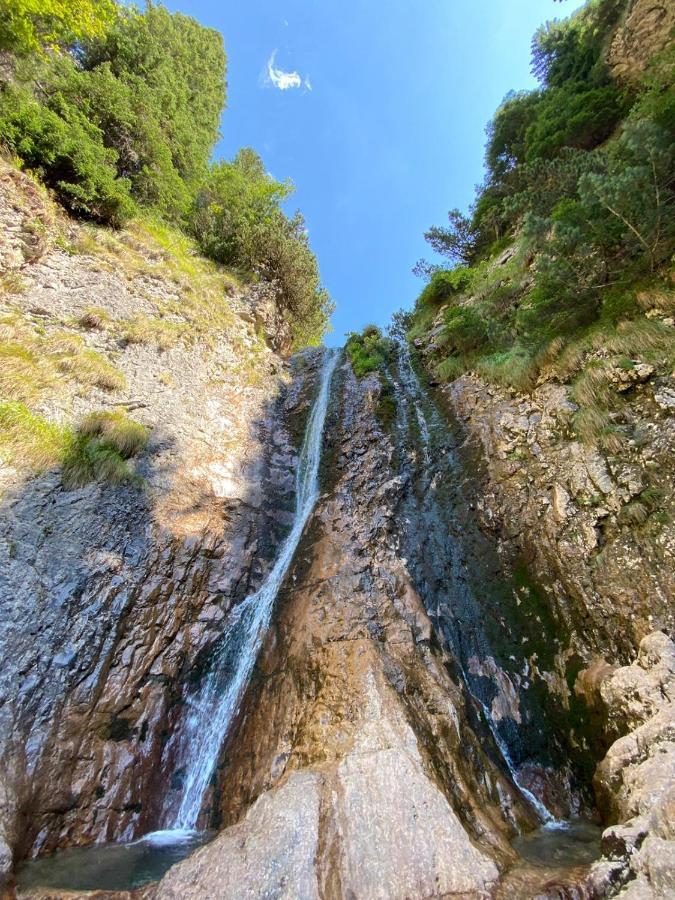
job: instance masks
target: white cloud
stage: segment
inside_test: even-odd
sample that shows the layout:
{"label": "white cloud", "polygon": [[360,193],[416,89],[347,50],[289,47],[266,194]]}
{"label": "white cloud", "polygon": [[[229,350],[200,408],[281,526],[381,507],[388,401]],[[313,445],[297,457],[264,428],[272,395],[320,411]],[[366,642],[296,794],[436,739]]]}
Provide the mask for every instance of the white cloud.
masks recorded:
{"label": "white cloud", "polygon": [[298,72],[287,72],[275,66],[276,49],[271,55],[267,62],[267,68],[266,82],[278,89],[283,91],[301,87],[303,83],[302,79]]}
{"label": "white cloud", "polygon": [[305,87],[308,91],[312,91],[312,85],[310,81],[309,76],[307,76],[304,81],[304,85]]}

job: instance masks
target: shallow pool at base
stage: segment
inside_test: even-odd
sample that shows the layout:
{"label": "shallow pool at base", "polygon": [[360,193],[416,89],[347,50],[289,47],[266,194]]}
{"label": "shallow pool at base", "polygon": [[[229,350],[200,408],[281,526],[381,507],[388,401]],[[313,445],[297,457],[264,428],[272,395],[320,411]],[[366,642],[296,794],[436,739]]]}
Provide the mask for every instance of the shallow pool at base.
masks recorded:
{"label": "shallow pool at base", "polygon": [[544,826],[534,831],[517,837],[513,842],[513,846],[519,855],[530,864],[548,868],[553,867],[576,866],[590,864],[600,856],[600,840],[602,829],[587,821],[579,819],[567,822],[561,827]]}
{"label": "shallow pool at base", "polygon": [[28,862],[22,866],[17,875],[19,888],[23,890],[45,887],[69,890],[130,890],[159,879],[171,866],[187,857],[210,839],[211,834],[194,832],[156,832],[132,843],[97,845],[60,851],[50,856]]}

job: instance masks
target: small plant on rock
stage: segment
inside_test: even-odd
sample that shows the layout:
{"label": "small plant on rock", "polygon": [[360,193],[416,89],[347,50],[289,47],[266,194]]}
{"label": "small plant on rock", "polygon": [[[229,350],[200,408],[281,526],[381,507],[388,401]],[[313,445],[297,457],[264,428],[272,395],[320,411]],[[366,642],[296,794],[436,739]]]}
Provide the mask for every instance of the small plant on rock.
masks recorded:
{"label": "small plant on rock", "polygon": [[87,415],[73,436],[63,461],[63,483],[68,488],[77,487],[94,480],[117,484],[131,480],[133,476],[127,461],[145,448],[150,433],[145,426],[129,418],[125,412],[100,411]]}

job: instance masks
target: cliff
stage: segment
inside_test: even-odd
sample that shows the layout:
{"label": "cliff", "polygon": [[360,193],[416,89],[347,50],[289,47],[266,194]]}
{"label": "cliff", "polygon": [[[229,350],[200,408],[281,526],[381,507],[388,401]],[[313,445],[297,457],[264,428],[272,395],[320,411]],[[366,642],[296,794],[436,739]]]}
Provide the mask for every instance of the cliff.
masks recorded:
{"label": "cliff", "polygon": [[[3,282],[1,338],[3,403],[0,596],[3,655],[1,722],[3,872],[12,866],[12,850],[17,856],[93,840],[130,839],[157,813],[164,744],[180,707],[183,685],[193,677],[229,608],[261,580],[292,503],[293,444],[280,414],[291,381],[288,365],[267,346],[280,334],[277,321],[267,321],[261,292],[243,293],[229,276],[200,260],[177,236],[151,224],[119,232],[78,225],[64,218],[31,180],[3,163],[1,199]],[[125,461],[81,424],[122,415],[148,434],[146,449]]]}

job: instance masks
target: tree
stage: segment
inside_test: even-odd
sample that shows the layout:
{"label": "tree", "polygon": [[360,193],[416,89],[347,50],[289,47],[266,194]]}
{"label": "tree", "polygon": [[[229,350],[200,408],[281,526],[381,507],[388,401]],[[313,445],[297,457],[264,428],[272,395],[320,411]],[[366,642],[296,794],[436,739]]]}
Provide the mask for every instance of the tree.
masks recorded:
{"label": "tree", "polygon": [[433,226],[424,234],[425,239],[431,246],[434,251],[454,262],[469,264],[473,259],[476,248],[476,232],[471,220],[455,208],[448,212],[449,227]]}
{"label": "tree", "polygon": [[635,121],[626,124],[619,139],[607,154],[608,163],[605,172],[585,174],[580,180],[579,189],[581,199],[588,207],[597,202],[621,227],[622,249],[634,255],[645,254],[651,270],[672,251],[675,228],[673,221],[673,204],[675,200],[673,166],[675,159],[675,145],[668,133],[650,121]]}
{"label": "tree", "polygon": [[277,305],[289,324],[296,347],[319,342],[325,332],[333,306],[328,294],[321,286],[317,262],[309,246],[304,221],[299,213],[289,219],[279,205],[292,194],[292,183],[275,181],[265,170],[262,160],[251,148],[240,151],[231,162],[220,162],[213,164],[196,198],[190,217],[190,227],[204,253],[217,261],[273,283],[276,291]]}
{"label": "tree", "polygon": [[219,262],[254,273],[261,263],[261,228],[276,223],[280,203],[291,195],[293,188],[291,182],[279,183],[266,173],[262,160],[251,148],[241,149],[231,162],[222,161],[213,164],[196,197],[190,219],[191,229],[206,254]]}
{"label": "tree", "polygon": [[[80,63],[85,72],[93,73],[106,68],[113,77],[127,87],[138,134],[144,134],[145,140],[139,142],[144,150],[130,176],[140,194],[161,197],[166,181],[173,179],[172,169],[190,187],[196,187],[205,175],[210,155],[218,136],[219,123],[225,100],[226,59],[221,36],[217,31],[203,27],[191,17],[169,11],[150,2],[142,14],[132,9],[124,11],[111,29],[98,39],[88,42],[80,55]],[[138,142],[129,139],[127,130],[122,130],[119,140],[115,127],[107,133],[121,160],[130,160],[129,147],[136,148]]]}
{"label": "tree", "polygon": [[103,35],[114,20],[118,9],[114,0],[0,0],[0,49],[24,55],[50,47],[67,45]]}

